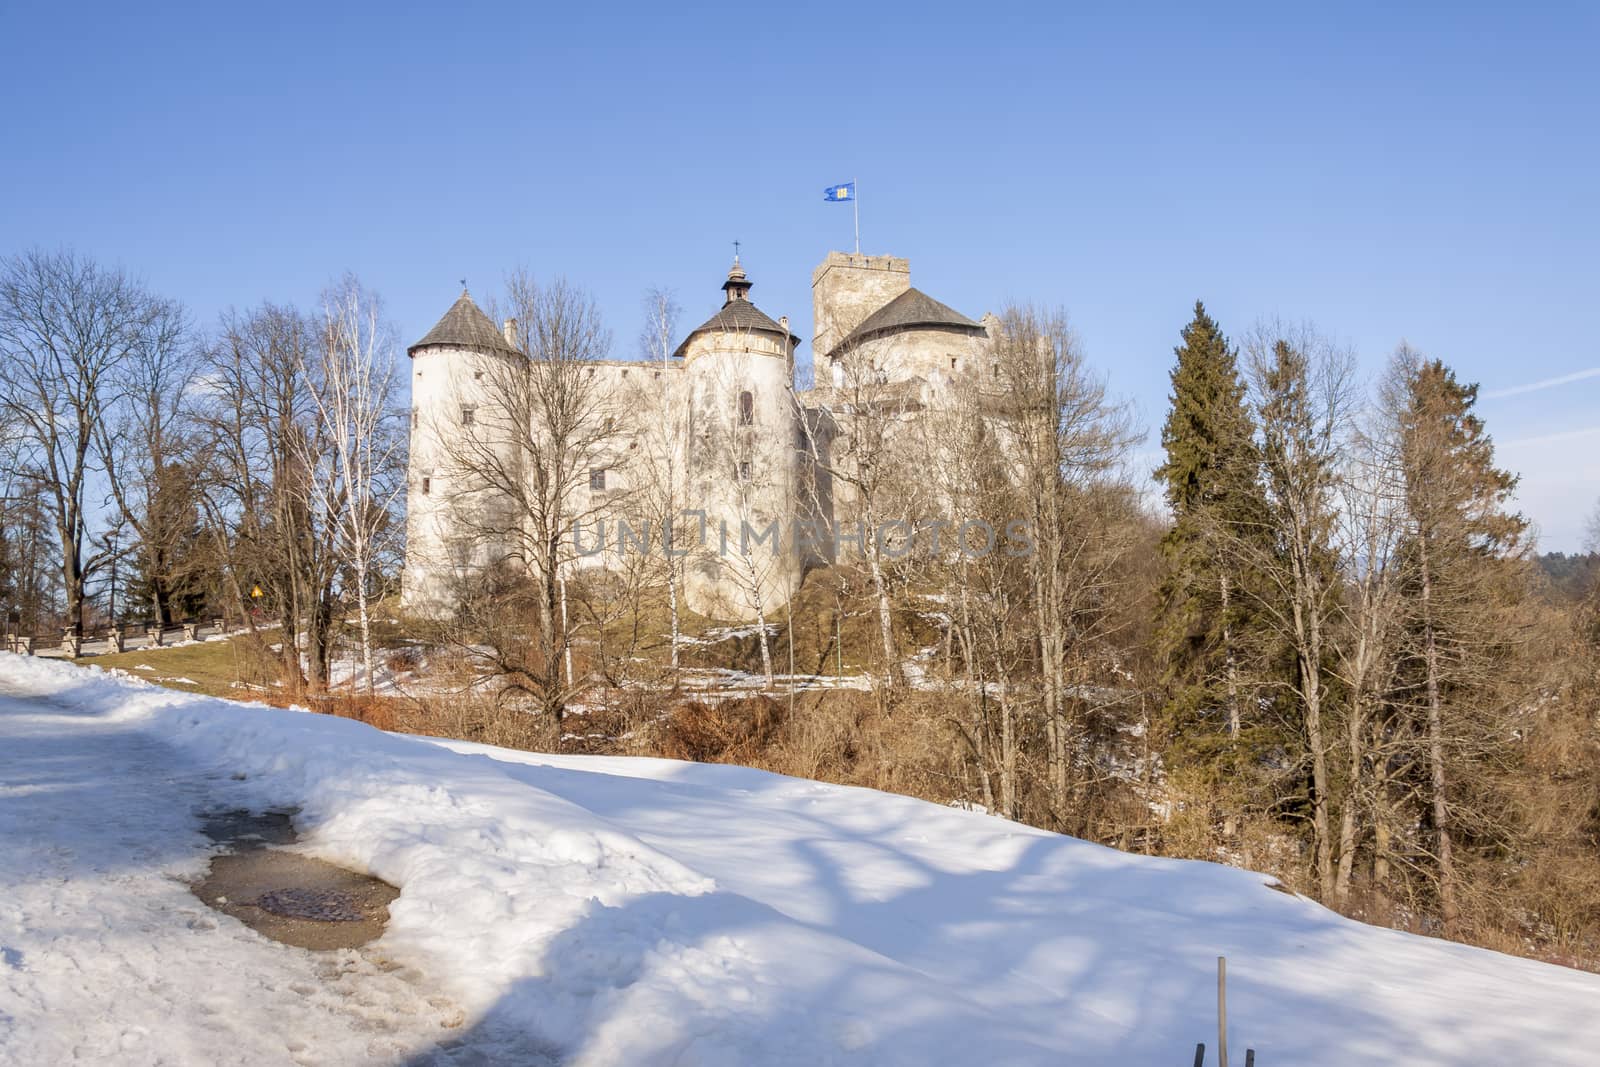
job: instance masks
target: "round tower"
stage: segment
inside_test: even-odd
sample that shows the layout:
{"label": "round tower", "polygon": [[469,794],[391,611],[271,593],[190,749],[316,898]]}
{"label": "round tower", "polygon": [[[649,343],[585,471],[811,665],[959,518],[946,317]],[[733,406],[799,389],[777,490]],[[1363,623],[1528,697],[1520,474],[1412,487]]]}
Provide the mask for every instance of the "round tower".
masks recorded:
{"label": "round tower", "polygon": [[499,330],[464,290],[438,323],[408,350],[411,374],[410,448],[408,473],[406,558],[402,581],[402,604],[421,614],[448,614],[459,601],[463,584],[513,548],[515,513],[482,487],[520,471],[521,454],[512,371],[525,357],[516,346],[514,319]]}
{"label": "round tower", "polygon": [[794,353],[799,341],[784,322],[775,322],[750,302],[751,283],[737,256],[722,287],[726,299],[717,313],[686,337],[673,355],[683,360],[688,411],[687,508],[704,514],[703,526],[693,515],[679,517],[676,541],[688,551],[685,585],[687,602],[694,611],[716,618],[749,620],[785,605],[801,581],[801,557],[795,542],[795,520],[799,512],[801,417],[793,390]]}

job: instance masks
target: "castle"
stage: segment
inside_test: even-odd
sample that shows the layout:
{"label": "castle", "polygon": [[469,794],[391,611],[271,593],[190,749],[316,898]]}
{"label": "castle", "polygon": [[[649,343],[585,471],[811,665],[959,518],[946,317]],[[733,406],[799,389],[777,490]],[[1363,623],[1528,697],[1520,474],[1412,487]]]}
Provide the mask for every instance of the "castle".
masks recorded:
{"label": "castle", "polygon": [[[403,601],[409,610],[442,615],[454,609],[466,584],[494,567],[537,556],[563,570],[594,566],[625,574],[650,555],[681,560],[682,589],[691,610],[719,619],[752,619],[789,601],[809,568],[835,558],[837,511],[849,511],[849,478],[835,478],[834,442],[848,437],[853,411],[848,383],[868,367],[876,403],[892,403],[896,419],[909,420],[948,401],[982,374],[994,317],[974,321],[911,286],[909,262],[903,258],[830,252],[812,274],[815,387],[796,390],[796,337],[785,316],[775,321],[749,299],[753,285],[736,256],[720,308],[658,361],[589,359],[548,364],[524,354],[537,346],[514,318],[498,329],[465,291],[434,327],[410,348],[412,400]],[[565,518],[558,547],[546,527],[530,538],[529,522],[544,523],[555,509]]]}

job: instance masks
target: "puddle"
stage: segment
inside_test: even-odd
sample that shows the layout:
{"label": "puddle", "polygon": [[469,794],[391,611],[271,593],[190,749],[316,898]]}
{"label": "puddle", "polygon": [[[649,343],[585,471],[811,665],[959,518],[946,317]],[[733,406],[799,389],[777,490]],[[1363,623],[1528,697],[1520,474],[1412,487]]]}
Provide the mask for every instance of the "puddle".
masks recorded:
{"label": "puddle", "polygon": [[275,847],[296,842],[292,810],[257,812],[233,810],[202,815],[205,835],[231,851],[214,856],[206,878],[191,889],[206,905],[236,918],[268,938],[297,947],[314,950],[356,948],[381,936],[388,918],[388,906],[400,893],[388,883],[329,863]]}

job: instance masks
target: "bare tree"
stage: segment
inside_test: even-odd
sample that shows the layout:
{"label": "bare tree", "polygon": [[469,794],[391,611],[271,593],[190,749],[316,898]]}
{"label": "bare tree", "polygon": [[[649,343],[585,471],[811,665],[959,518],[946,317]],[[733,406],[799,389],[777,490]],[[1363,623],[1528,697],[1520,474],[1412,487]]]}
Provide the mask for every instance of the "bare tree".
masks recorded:
{"label": "bare tree", "polygon": [[400,461],[403,445],[393,404],[394,337],[382,318],[380,301],[349,274],[323,294],[324,343],[316,377],[319,386],[312,395],[327,441],[324,465],[312,488],[336,542],[338,559],[348,573],[348,584],[355,600],[363,672],[369,694],[375,690],[375,668],[371,628],[371,603],[379,562],[385,551],[385,540],[397,530],[393,509],[404,488]]}
{"label": "bare tree", "polygon": [[[281,657],[285,683],[296,692],[308,682],[316,689],[327,685],[337,567],[336,536],[340,515],[316,491],[329,466],[329,430],[314,397],[321,383],[307,379],[306,368],[318,365],[328,337],[320,324],[293,308],[265,305],[249,314],[227,314],[203,364],[195,419],[207,445],[202,500],[215,546],[233,592],[247,618],[258,588],[276,615],[282,631]],[[304,637],[308,671],[302,672],[299,650]]]}
{"label": "bare tree", "polygon": [[1357,854],[1369,829],[1376,831],[1375,853],[1387,856],[1391,823],[1387,808],[1387,779],[1392,747],[1386,743],[1385,710],[1395,681],[1404,616],[1402,598],[1407,572],[1402,546],[1404,530],[1404,490],[1395,424],[1381,406],[1355,434],[1346,467],[1340,478],[1335,546],[1346,585],[1332,667],[1344,690],[1344,780],[1339,806],[1339,826],[1333,900],[1340,907],[1348,903]]}
{"label": "bare tree", "polygon": [[152,301],[147,326],[118,373],[123,403],[95,425],[94,432],[109,487],[122,519],[138,537],[135,553],[150,600],[149,607],[156,627],[168,626],[174,621],[173,595],[191,577],[199,558],[192,544],[196,527],[196,479],[185,434],[188,396],[196,371],[195,350],[180,308],[170,302]]}
{"label": "bare tree", "polygon": [[[680,666],[681,628],[679,595],[682,583],[682,556],[668,544],[670,536],[666,533],[682,511],[684,479],[680,461],[680,442],[687,431],[677,383],[663,378],[660,393],[661,419],[639,429],[646,446],[644,450],[645,462],[657,469],[645,471],[638,504],[662,533],[662,548],[670,617],[670,665],[675,677]],[[670,291],[657,287],[645,294],[645,323],[639,339],[640,356],[660,366],[664,372],[673,373],[670,365],[681,309]]]}
{"label": "bare tree", "polygon": [[619,465],[622,440],[606,392],[591,363],[605,356],[611,339],[591,298],[564,280],[544,285],[521,271],[509,278],[505,309],[511,311],[518,351],[483,364],[483,397],[470,426],[436,427],[453,523],[474,541],[488,565],[509,566],[533,582],[536,641],[531,662],[504,663],[501,673],[516,677],[558,728],[577,684],[566,673],[573,626],[565,600],[566,575],[584,556],[576,539],[583,530],[592,534],[617,503],[607,495],[589,493],[593,473]]}
{"label": "bare tree", "polygon": [[998,430],[1023,511],[1006,521],[1024,520],[1032,540],[1030,559],[1043,717],[1048,740],[1051,786],[1058,814],[1066,807],[1075,723],[1070,711],[1069,677],[1109,635],[1103,627],[1114,616],[1094,609],[1109,599],[1117,571],[1114,565],[1132,542],[1106,536],[1120,527],[1108,520],[1121,494],[1107,493],[1123,452],[1136,440],[1125,409],[1108,402],[1103,385],[1091,376],[1063,314],[1016,306],[1003,313],[993,346]]}
{"label": "bare tree", "polygon": [[97,454],[95,437],[122,399],[122,371],[138,352],[153,344],[152,331],[159,332],[168,320],[171,306],[156,300],[119,270],[104,268],[73,253],[32,251],[6,260],[0,267],[0,404],[23,444],[23,465],[49,509],[56,533],[69,631],[83,633],[86,581],[109,558],[107,550],[95,550],[91,534],[96,518],[98,479],[105,472]]}
{"label": "bare tree", "polygon": [[37,634],[50,610],[61,572],[50,549],[55,533],[33,478],[22,463],[26,452],[21,435],[8,429],[6,412],[0,408],[0,628],[6,633]]}
{"label": "bare tree", "polygon": [[889,379],[886,368],[894,359],[892,338],[849,343],[831,353],[831,387],[825,391],[825,404],[840,430],[827,457],[834,510],[841,523],[854,526],[863,534],[859,548],[871,587],[884,675],[891,690],[903,683],[903,669],[893,627],[894,565],[911,548],[909,529],[923,521],[932,504],[922,492],[928,479],[917,476],[916,436],[908,431],[908,423],[925,408],[919,380]]}
{"label": "bare tree", "polygon": [[998,448],[991,400],[974,389],[956,394],[952,402],[920,421],[918,429],[941,502],[963,523],[953,530],[929,529],[923,535],[924,580],[940,591],[950,619],[949,628],[961,662],[960,686],[967,699],[970,718],[956,724],[977,768],[981,798],[986,808],[1013,819],[1020,813],[1020,743],[1017,709],[1020,681],[1029,660],[1026,591],[1031,564],[1022,556],[986,549],[985,526],[976,527],[971,538],[963,536],[966,521],[993,527],[1020,512],[1022,501]]}
{"label": "bare tree", "polygon": [[1291,684],[1310,769],[1310,803],[1317,882],[1322,899],[1332,899],[1334,887],[1329,719],[1332,708],[1325,656],[1331,651],[1332,626],[1342,592],[1331,542],[1336,499],[1350,412],[1353,359],[1308,329],[1259,328],[1245,347],[1261,439],[1272,548],[1261,550],[1260,541],[1236,536],[1227,548],[1246,557],[1243,564],[1265,577],[1258,604],[1272,631],[1294,651],[1295,673]]}

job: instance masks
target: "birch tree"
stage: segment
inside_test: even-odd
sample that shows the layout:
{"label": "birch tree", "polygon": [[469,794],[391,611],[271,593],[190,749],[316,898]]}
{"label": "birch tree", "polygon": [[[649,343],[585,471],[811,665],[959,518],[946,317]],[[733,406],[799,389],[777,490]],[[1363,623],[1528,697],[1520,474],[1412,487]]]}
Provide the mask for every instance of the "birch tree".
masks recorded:
{"label": "birch tree", "polygon": [[337,555],[348,575],[347,591],[355,600],[362,668],[369,694],[375,691],[375,667],[371,627],[371,606],[379,562],[396,527],[393,509],[404,488],[400,462],[403,445],[394,410],[394,336],[382,317],[380,301],[349,274],[323,294],[324,343],[313,398],[326,438],[325,460],[314,488],[335,541]]}
{"label": "birch tree", "polygon": [[668,598],[670,633],[670,666],[675,678],[679,670],[682,633],[679,598],[682,585],[682,556],[670,543],[670,531],[684,507],[684,473],[681,469],[681,441],[686,432],[682,396],[671,361],[681,309],[669,289],[652,288],[644,299],[645,321],[639,340],[640,356],[660,370],[661,420],[641,428],[640,434],[646,445],[644,452],[654,470],[646,470],[639,505],[654,522],[660,535]]}

